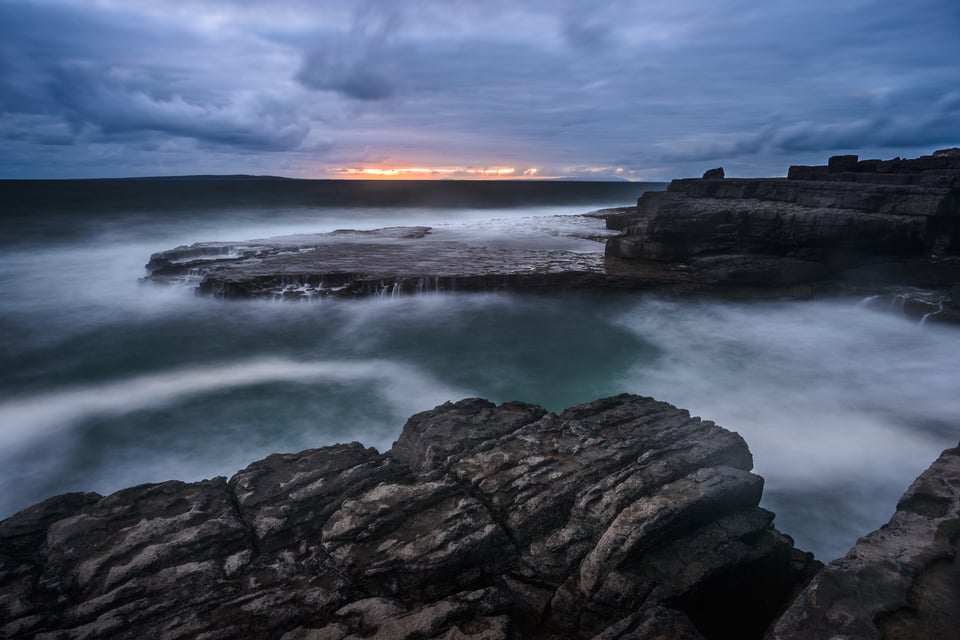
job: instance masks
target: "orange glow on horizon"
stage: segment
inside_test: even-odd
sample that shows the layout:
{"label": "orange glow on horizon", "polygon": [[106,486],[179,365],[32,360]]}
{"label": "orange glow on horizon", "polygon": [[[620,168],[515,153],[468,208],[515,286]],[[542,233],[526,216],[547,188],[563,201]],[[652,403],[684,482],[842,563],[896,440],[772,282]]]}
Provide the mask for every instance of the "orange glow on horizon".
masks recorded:
{"label": "orange glow on horizon", "polygon": [[373,179],[418,179],[447,178],[499,179],[519,177],[529,178],[537,176],[538,168],[529,168],[519,171],[512,167],[489,167],[483,168],[461,167],[434,167],[413,166],[409,167],[340,167],[329,170],[336,176],[342,178]]}

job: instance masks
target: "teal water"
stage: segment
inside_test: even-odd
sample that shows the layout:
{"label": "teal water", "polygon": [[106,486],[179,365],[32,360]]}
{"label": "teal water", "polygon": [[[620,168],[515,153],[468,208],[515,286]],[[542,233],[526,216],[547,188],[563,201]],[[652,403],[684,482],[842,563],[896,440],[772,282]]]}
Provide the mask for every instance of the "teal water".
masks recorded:
{"label": "teal water", "polygon": [[[29,241],[8,243],[0,252],[0,468],[0,517],[64,490],[109,492],[135,483],[227,475],[268,454],[354,440],[388,449],[410,414],[468,395],[539,403],[552,410],[626,391],[664,399],[744,435],[754,454],[756,471],[766,478],[764,505],[777,513],[777,525],[824,560],[842,554],[855,539],[888,519],[902,490],[943,450],[960,439],[960,331],[915,323],[864,308],[855,300],[737,304],[690,300],[666,300],[644,294],[444,295],[304,303],[216,300],[194,296],[190,290],[138,284],[149,253],[192,241],[245,239],[298,232],[404,224],[436,224],[445,232],[487,243],[532,226],[543,230],[545,243],[556,243],[572,224],[556,214],[574,214],[592,207],[532,204],[497,208],[256,208],[239,211],[205,208],[99,217],[88,211],[78,229],[35,240],[43,221],[32,220]],[[577,250],[598,250],[599,244],[565,238]]]}

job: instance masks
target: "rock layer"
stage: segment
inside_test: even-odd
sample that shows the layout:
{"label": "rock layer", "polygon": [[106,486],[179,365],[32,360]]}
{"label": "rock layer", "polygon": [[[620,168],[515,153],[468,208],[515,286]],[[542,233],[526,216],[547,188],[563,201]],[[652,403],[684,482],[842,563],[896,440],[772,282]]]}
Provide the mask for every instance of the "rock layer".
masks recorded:
{"label": "rock layer", "polygon": [[[960,149],[947,149],[914,160],[858,160],[856,156],[836,156],[825,167],[791,167],[787,178],[755,179],[724,179],[721,172],[709,170],[702,179],[673,180],[666,192],[643,193],[635,212],[618,216],[609,225],[625,234],[608,240],[605,254],[611,258],[673,264],[687,269],[693,282],[718,288],[755,286],[763,288],[806,285],[811,292],[826,285],[835,288],[872,291],[892,286],[932,288],[941,292],[941,301],[947,309],[951,306],[949,288],[960,280]],[[935,320],[955,319],[955,314],[941,313]]]}
{"label": "rock layer", "polygon": [[0,636],[28,638],[448,638],[757,638],[819,565],[772,526],[773,515],[758,507],[763,480],[750,472],[752,457],[740,436],[669,405],[637,396],[618,396],[571,408],[556,416],[534,405],[465,400],[412,416],[390,453],[382,454],[355,443],[271,457],[250,465],[229,480],[143,485],[108,496],[70,494],[53,498],[0,522]]}
{"label": "rock layer", "polygon": [[[349,230],[238,242],[209,242],[154,253],[146,266],[151,282],[191,282],[199,293],[228,298],[271,297],[294,299],[333,297],[391,296],[460,291],[499,291],[504,289],[542,291],[593,287],[623,279],[615,270],[607,271],[601,244],[595,237],[593,252],[541,247],[535,235],[525,242],[512,237],[503,240],[471,242],[438,238],[430,227],[397,227],[363,231]],[[591,233],[603,233],[603,228],[590,227]]]}
{"label": "rock layer", "polygon": [[812,580],[770,633],[769,640],[825,640],[837,638],[945,639],[957,637],[960,626],[960,448],[946,450],[936,462],[913,483],[898,503],[896,512],[888,524],[860,539],[846,556],[832,562]]}

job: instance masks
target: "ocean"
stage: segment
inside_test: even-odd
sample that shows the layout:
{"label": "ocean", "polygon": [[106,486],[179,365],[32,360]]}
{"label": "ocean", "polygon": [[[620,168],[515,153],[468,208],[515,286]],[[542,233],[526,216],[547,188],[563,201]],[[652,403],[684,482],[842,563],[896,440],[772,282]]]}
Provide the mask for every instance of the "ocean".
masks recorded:
{"label": "ocean", "polygon": [[55,494],[70,491],[110,492],[137,483],[227,476],[266,455],[356,440],[385,451],[411,414],[463,397],[527,401],[555,410],[621,392],[654,396],[742,434],[753,452],[756,471],[767,480],[762,505],[777,513],[776,526],[825,561],[843,554],[858,537],[886,522],[909,483],[960,436],[960,331],[866,308],[856,299],[744,302],[666,298],[643,292],[589,292],[527,295],[446,293],[298,303],[266,300],[228,301],[196,296],[188,286],[160,286],[139,282],[151,253],[184,244],[400,225],[430,225],[438,235],[493,246],[516,243],[586,252],[602,251],[603,221],[576,215],[604,207],[631,205],[642,191],[664,185],[623,183],[367,182],[262,180],[239,178],[22,182],[0,180],[0,484],[0,518]]}

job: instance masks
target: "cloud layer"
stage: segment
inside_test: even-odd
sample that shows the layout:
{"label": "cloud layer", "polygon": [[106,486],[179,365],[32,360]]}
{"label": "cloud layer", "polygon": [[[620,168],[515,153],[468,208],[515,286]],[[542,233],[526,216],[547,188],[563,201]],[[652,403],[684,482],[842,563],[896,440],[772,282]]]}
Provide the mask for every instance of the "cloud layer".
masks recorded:
{"label": "cloud layer", "polygon": [[773,175],[795,162],[821,162],[832,153],[857,152],[878,157],[915,154],[960,143],[960,5],[949,0],[825,2],[683,2],[485,1],[343,2],[292,0],[268,4],[239,0],[100,0],[7,0],[0,3],[0,177],[60,177],[243,172],[315,177],[336,176],[335,169],[399,166],[538,169],[538,174],[655,179],[694,174],[723,163],[729,175]]}

